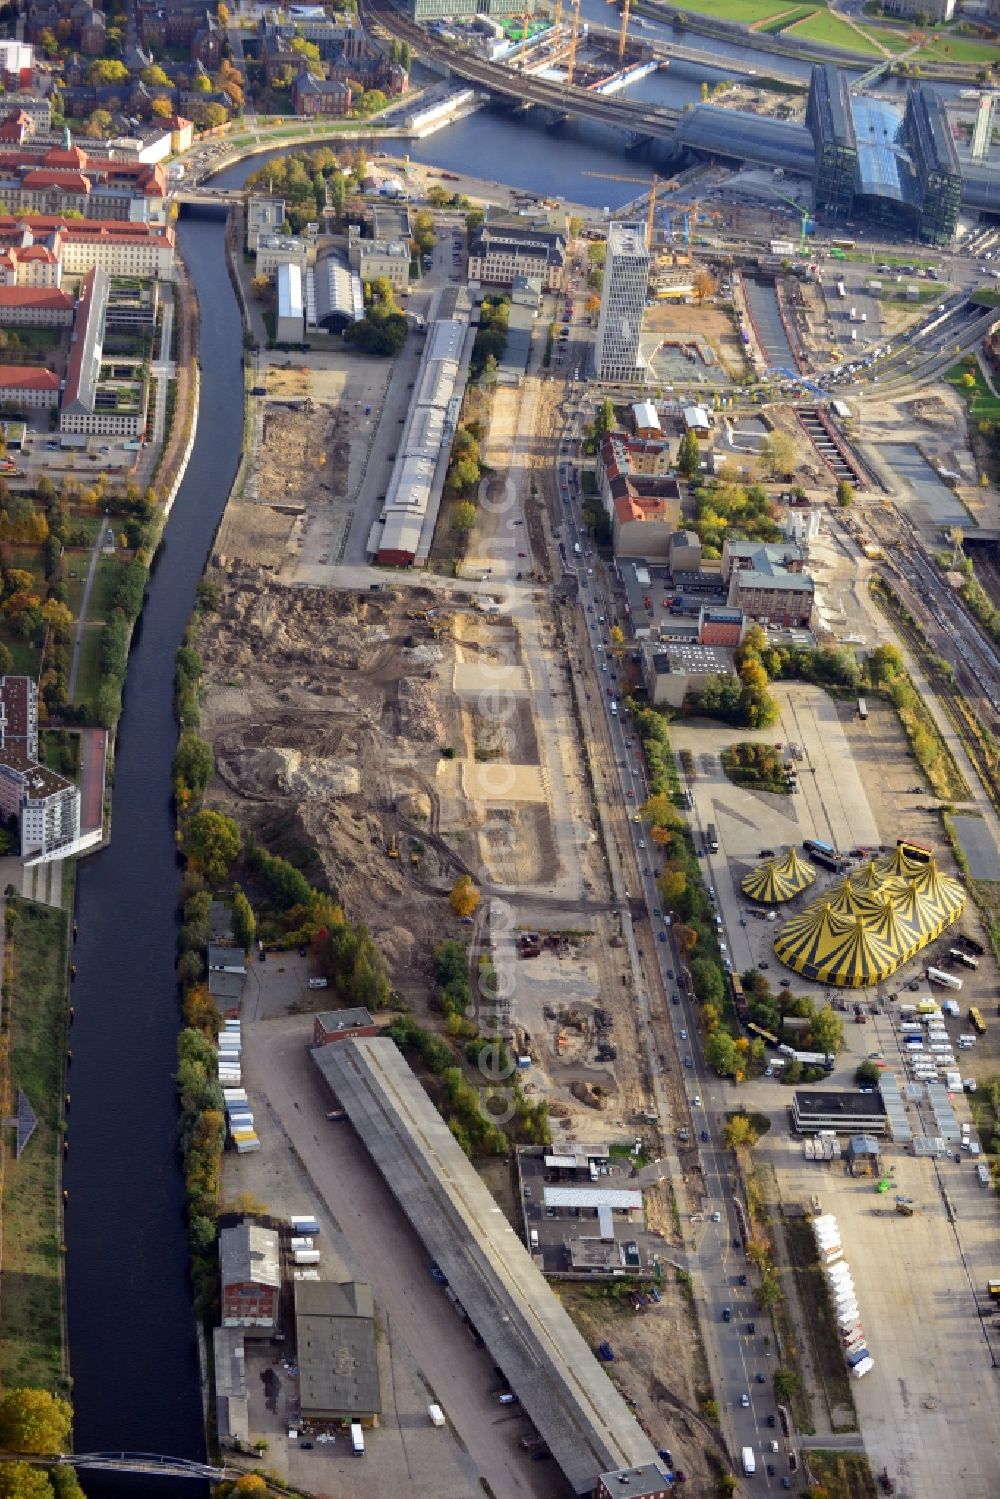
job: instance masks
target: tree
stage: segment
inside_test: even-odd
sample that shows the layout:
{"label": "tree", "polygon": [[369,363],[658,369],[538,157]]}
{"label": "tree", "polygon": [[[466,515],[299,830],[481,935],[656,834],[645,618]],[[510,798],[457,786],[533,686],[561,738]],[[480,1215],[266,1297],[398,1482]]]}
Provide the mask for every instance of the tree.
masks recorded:
{"label": "tree", "polygon": [[757,1298],[759,1306],[764,1310],[768,1310],[782,1300],[782,1294],[779,1281],[773,1274],[765,1274],[758,1289]]}
{"label": "tree", "polygon": [[208,77],[202,73],[198,73],[194,78],[191,85],[192,92],[203,94],[211,93],[211,83]]}
{"label": "tree", "polygon": [[230,14],[228,6],[221,1],[217,6],[217,15],[218,23],[221,28],[226,28],[230,20]]}
{"label": "tree", "polygon": [[102,109],[95,109],[89,117],[85,130],[86,136],[91,139],[103,139],[109,135],[113,125],[112,115],[106,110]]}
{"label": "tree", "polygon": [[97,58],[87,68],[87,80],[92,86],[99,87],[123,84],[127,82],[129,78],[128,68],[121,60],[106,58]]}
{"label": "tree", "polygon": [[733,1076],[739,1068],[739,1056],[734,1038],[721,1025],[715,1027],[706,1038],[704,1045],[705,1062],[720,1076]]}
{"label": "tree", "polygon": [[220,104],[214,102],[198,107],[199,123],[206,128],[215,128],[225,123],[228,118],[227,110]]}
{"label": "tree", "polygon": [[161,66],[157,64],[151,64],[143,69],[140,75],[143,83],[149,88],[167,88],[171,86],[169,77]]}
{"label": "tree", "polygon": [[817,1050],[835,1054],[843,1043],[843,1022],[840,1016],[835,1013],[829,1004],[817,1011],[810,1022],[810,1031],[813,1044]]}
{"label": "tree", "polygon": [[182,843],[188,857],[212,884],[221,884],[226,880],[230,867],[238,856],[242,846],[239,828],[233,820],[224,814],[205,809],[194,813],[183,826]]}
{"label": "tree", "polygon": [[54,599],[49,599],[42,606],[42,617],[53,633],[57,640],[66,638],[73,623],[73,615],[71,610],[64,604]]}
{"label": "tree", "polygon": [[789,435],[780,431],[772,431],[762,442],[760,448],[760,458],[765,470],[772,479],[778,480],[786,478],[793,472],[797,456],[795,443]]}
{"label": "tree", "polygon": [[62,1453],[69,1450],[72,1410],[68,1402],[44,1390],[21,1387],[16,1387],[6,1391],[0,1402],[0,1446],[8,1450],[26,1453]]}
{"label": "tree", "polygon": [[664,870],[657,882],[657,887],[663,903],[668,909],[673,910],[677,908],[678,903],[686,893],[688,886],[687,877],[683,867],[673,867]]}
{"label": "tree", "polygon": [[469,501],[462,501],[456,507],[454,514],[454,524],[457,531],[463,536],[468,535],[475,526],[477,513],[475,505]]}
{"label": "tree", "polygon": [[698,473],[700,466],[700,446],[696,434],[692,431],[687,431],[681,438],[678,450],[677,465],[679,470],[684,477],[690,480]]}
{"label": "tree", "polygon": [[355,112],[368,117],[383,110],[388,106],[388,98],[382,90],[372,89],[363,92],[355,107]]}
{"label": "tree", "polygon": [[698,943],[698,932],[693,928],[682,923],[674,923],[672,932],[675,944],[684,956],[688,956]]}
{"label": "tree", "polygon": [[0,1499],[53,1499],[53,1489],[47,1473],[43,1468],[37,1468],[25,1463],[0,1463]]}
{"label": "tree", "polygon": [[744,1149],[752,1149],[759,1137],[757,1132],[750,1118],[742,1114],[735,1114],[727,1123],[723,1131],[723,1139],[726,1147],[733,1150]]}
{"label": "tree", "polygon": [[800,1380],[796,1370],[780,1367],[775,1370],[773,1377],[773,1385],[776,1398],[780,1401],[787,1401],[797,1394],[800,1387]]}
{"label": "tree", "polygon": [[660,792],[650,796],[639,810],[642,818],[648,820],[653,826],[679,830],[683,827],[683,820],[679,811],[673,804],[668,793]]}
{"label": "tree", "polygon": [[234,896],[232,911],[232,920],[234,936],[237,945],[246,951],[253,945],[256,930],[254,913],[249,900],[243,891],[237,886]]}
{"label": "tree", "polygon": [[265,274],[254,276],[251,282],[251,291],[256,301],[263,302],[269,300],[271,292],[271,281],[269,276]]}
{"label": "tree", "polygon": [[881,1073],[875,1061],[870,1059],[864,1059],[855,1070],[855,1080],[858,1086],[871,1086],[879,1083]]}
{"label": "tree", "polygon": [[615,429],[617,425],[613,403],[609,398],[605,398],[597,409],[594,420],[594,434],[598,439]]}
{"label": "tree", "polygon": [[233,1489],[234,1495],[267,1494],[267,1483],[263,1477],[254,1473],[242,1474],[236,1482]]}
{"label": "tree", "polygon": [[876,648],[868,658],[869,673],[874,683],[883,683],[891,681],[903,669],[903,659],[900,650],[894,645],[887,643]]}
{"label": "tree", "polygon": [[300,36],[294,36],[290,42],[291,49],[298,53],[305,61],[307,70],[312,76],[323,77],[324,69],[318,45]]}
{"label": "tree", "polygon": [[449,899],[454,912],[461,917],[471,917],[475,912],[480,902],[480,893],[468,874],[462,874],[456,880],[450,892]]}
{"label": "tree", "polygon": [[691,967],[691,977],[695,994],[700,1003],[714,1005],[721,1008],[725,998],[725,987],[721,971],[717,963],[708,958],[701,957],[693,960]]}
{"label": "tree", "polygon": [[842,480],[838,482],[836,489],[836,498],[838,506],[842,508],[848,508],[853,504],[854,498],[854,492],[853,487],[848,480]]}
{"label": "tree", "polygon": [[703,267],[698,270],[693,281],[693,290],[700,305],[705,299],[714,295],[716,291],[716,284],[715,280],[709,271]]}
{"label": "tree", "polygon": [[161,97],[153,98],[150,108],[152,117],[159,119],[164,120],[172,117],[174,112],[172,104],[168,99]]}

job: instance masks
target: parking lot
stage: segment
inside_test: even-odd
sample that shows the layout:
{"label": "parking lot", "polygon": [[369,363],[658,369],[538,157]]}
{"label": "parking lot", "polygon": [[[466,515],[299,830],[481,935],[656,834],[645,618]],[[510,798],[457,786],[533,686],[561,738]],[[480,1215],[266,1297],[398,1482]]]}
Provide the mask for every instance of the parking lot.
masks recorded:
{"label": "parking lot", "polygon": [[[782,1108],[755,1154],[760,1166],[773,1166],[783,1203],[805,1203],[818,1194],[824,1212],[836,1215],[857,1293],[860,1315],[875,1366],[861,1382],[851,1382],[866,1451],[876,1475],[887,1468],[905,1499],[931,1499],[948,1492],[984,1498],[1000,1492],[1000,1454],[991,1437],[999,1406],[994,1357],[1000,1343],[982,1316],[987,1276],[996,1272],[996,1195],[981,1188],[971,1161],[917,1159],[890,1143],[883,1146],[882,1167],[894,1167],[891,1193],[878,1195],[873,1178],[852,1178],[843,1162],[813,1163],[803,1159],[801,1140],[789,1135]],[[770,1088],[769,1112],[788,1099],[788,1091],[761,1082],[746,1090],[753,1107],[766,1103]],[[897,1216],[891,1201],[896,1191],[913,1199],[914,1216]]]}

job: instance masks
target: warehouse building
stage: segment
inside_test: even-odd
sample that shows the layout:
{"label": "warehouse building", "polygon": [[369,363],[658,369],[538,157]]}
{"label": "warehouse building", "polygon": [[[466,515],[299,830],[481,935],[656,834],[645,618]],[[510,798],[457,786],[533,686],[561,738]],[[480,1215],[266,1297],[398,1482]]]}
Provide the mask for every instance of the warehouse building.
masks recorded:
{"label": "warehouse building", "polygon": [[358,1039],[312,1050],[313,1059],[345,1110],[428,1252],[441,1267],[463,1308],[576,1494],[592,1495],[602,1475],[655,1466],[657,1453],[613,1386],[391,1039]]}
{"label": "warehouse building", "polygon": [[359,1282],[294,1281],[294,1311],[301,1415],[306,1422],[359,1422],[364,1425],[374,1425],[381,1412],[381,1402],[373,1299],[370,1285]]}
{"label": "warehouse building", "polygon": [[303,271],[297,263],[282,263],[277,266],[277,298],[275,332],[275,343],[301,343],[304,336],[304,318],[305,312],[303,288]]}

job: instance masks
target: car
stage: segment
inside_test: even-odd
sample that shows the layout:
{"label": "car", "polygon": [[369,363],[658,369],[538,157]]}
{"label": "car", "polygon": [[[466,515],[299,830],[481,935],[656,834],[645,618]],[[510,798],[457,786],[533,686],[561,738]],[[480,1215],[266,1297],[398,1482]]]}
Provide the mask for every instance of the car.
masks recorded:
{"label": "car", "polygon": [[305,1440],[307,1441],[301,1441],[299,1445],[301,1450],[309,1450],[313,1449],[314,1445],[312,1441]]}
{"label": "car", "polygon": [[782,1488],[785,1490],[789,1490],[791,1487],[791,1483],[790,1479],[787,1475],[782,1477]]}
{"label": "car", "polygon": [[702,1100],[700,1094],[695,1094],[692,1101],[694,1107],[701,1107]]}
{"label": "car", "polygon": [[666,970],[666,976],[669,981],[674,981],[675,977],[674,971],[671,969]]}
{"label": "car", "polygon": [[693,1060],[690,1055],[684,1055],[683,1062],[684,1067],[688,1069],[693,1069]]}
{"label": "car", "polygon": [[435,1282],[442,1286],[447,1286],[448,1282],[447,1278],[437,1262],[432,1262],[430,1268],[430,1272]]}
{"label": "car", "polygon": [[755,1377],[756,1383],[761,1384],[765,1384],[765,1376],[762,1372],[758,1372]]}
{"label": "car", "polygon": [[775,1476],[775,1465],[770,1462],[766,1464],[766,1471],[768,1476],[771,1477]]}
{"label": "car", "polygon": [[628,800],[634,800],[634,792],[632,788],[628,788],[626,794]]}
{"label": "car", "polygon": [[[666,942],[666,933],[662,931],[659,934],[659,940],[662,944]],[[679,1003],[677,996],[673,996],[673,1003]]]}
{"label": "car", "polygon": [[748,1277],[746,1273],[741,1273],[738,1277],[738,1284],[742,1287],[746,1287],[748,1284]]}
{"label": "car", "polygon": [[[678,994],[672,992],[671,997],[671,1003],[674,1005],[680,1005],[680,998]],[[665,942],[666,938],[665,933],[660,932],[660,940]]]}
{"label": "car", "polygon": [[718,1210],[714,1210],[711,1216],[711,1221],[714,1223],[721,1223],[721,1212]]}
{"label": "car", "polygon": [[744,1392],[741,1397],[740,1404],[742,1408],[749,1408],[750,1404],[750,1397],[748,1393]]}
{"label": "car", "polygon": [[707,1130],[702,1129],[700,1133],[700,1139],[702,1143],[708,1143],[710,1138]]}
{"label": "car", "polygon": [[638,846],[640,850],[644,850],[646,847],[645,841],[641,837],[638,841]]}
{"label": "car", "polygon": [[758,962],[757,967],[760,970],[769,970],[769,964],[766,960],[762,960]]}
{"label": "car", "polygon": [[776,1425],[776,1418],[773,1413],[766,1416],[766,1424],[769,1429],[774,1429]]}
{"label": "car", "polygon": [[653,916],[656,918],[660,918],[662,914],[660,907],[657,906],[653,908]]}
{"label": "car", "polygon": [[687,1039],[687,1030],[683,1028],[679,1031],[680,1039],[686,1041]]}
{"label": "car", "polygon": [[746,1333],[750,1336],[755,1335],[755,1322],[751,1321],[746,1326]]}
{"label": "car", "polygon": [[723,1309],[722,1316],[723,1322],[728,1323],[732,1321],[732,1309],[728,1307]]}

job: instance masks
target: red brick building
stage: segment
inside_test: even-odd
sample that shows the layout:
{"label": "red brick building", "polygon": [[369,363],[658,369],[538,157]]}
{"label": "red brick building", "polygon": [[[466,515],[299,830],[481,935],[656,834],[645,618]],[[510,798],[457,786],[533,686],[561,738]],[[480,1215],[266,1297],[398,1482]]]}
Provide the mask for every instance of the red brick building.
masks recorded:
{"label": "red brick building", "polygon": [[252,1222],[244,1222],[221,1230],[219,1240],[222,1322],[223,1328],[241,1328],[250,1335],[270,1336],[277,1328],[280,1287],[280,1262],[278,1233]]}
{"label": "red brick building", "polygon": [[358,1037],[374,1037],[380,1033],[367,1009],[363,1007],[358,1007],[339,1011],[327,1011],[314,1016],[313,1045],[324,1046],[343,1040]]}

